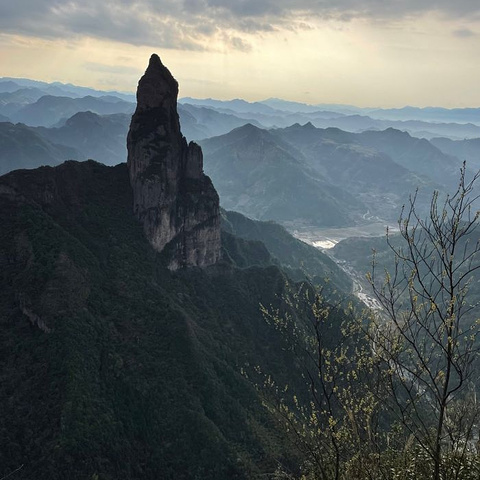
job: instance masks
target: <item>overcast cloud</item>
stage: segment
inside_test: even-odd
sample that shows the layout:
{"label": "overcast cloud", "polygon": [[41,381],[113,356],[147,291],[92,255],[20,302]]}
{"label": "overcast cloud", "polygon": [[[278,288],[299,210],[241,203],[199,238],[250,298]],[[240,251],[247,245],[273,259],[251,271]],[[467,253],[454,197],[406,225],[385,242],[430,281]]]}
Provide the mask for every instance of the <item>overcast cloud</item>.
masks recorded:
{"label": "overcast cloud", "polygon": [[316,18],[346,21],[356,18],[365,18],[375,20],[397,20],[432,11],[446,19],[478,21],[480,17],[480,1],[473,0],[263,0],[102,0],[69,1],[65,0],[16,0],[11,2],[2,2],[0,9],[0,28],[3,33],[19,34],[44,38],[67,38],[88,36],[140,45],[193,50],[209,49],[209,39],[216,37],[238,50],[249,50],[249,43],[241,38],[242,34],[254,34],[274,31],[280,28],[298,29],[305,28],[309,19]]}

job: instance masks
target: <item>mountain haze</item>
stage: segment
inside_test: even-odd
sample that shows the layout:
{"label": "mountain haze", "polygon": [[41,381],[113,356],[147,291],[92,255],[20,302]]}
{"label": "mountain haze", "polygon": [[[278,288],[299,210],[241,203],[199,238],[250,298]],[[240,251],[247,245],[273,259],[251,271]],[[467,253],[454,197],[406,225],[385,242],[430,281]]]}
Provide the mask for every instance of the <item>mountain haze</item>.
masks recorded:
{"label": "mountain haze", "polygon": [[0,174],[6,173],[12,170],[23,168],[36,168],[42,165],[57,165],[65,161],[66,159],[78,157],[78,151],[73,148],[50,141],[30,128],[22,124],[15,125],[8,122],[0,123]]}
{"label": "mountain haze", "polygon": [[201,141],[205,156],[205,168],[219,190],[221,204],[224,208],[235,210],[259,220],[274,220],[282,222],[295,220],[317,225],[344,225],[352,221],[355,213],[360,213],[361,205],[346,192],[333,186],[308,166],[299,154],[293,156],[294,148],[283,143],[269,132],[248,124],[225,135]]}
{"label": "mountain haze", "polygon": [[35,102],[25,106],[10,116],[12,121],[25,123],[32,126],[41,126],[52,127],[62,120],[66,119],[78,112],[85,111],[91,111],[98,114],[129,113],[133,112],[134,107],[131,103],[109,97],[94,97],[90,96],[79,98],[62,97],[52,96],[43,96]]}

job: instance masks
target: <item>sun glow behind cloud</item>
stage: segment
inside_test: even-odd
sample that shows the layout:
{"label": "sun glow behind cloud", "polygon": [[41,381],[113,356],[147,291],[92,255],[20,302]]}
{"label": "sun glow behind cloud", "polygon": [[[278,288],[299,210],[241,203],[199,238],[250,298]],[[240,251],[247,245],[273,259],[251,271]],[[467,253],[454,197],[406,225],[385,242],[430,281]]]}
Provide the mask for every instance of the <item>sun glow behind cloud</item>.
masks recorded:
{"label": "sun glow behind cloud", "polygon": [[334,9],[315,10],[316,1],[293,2],[200,0],[150,2],[146,0],[133,2],[109,1],[101,3],[91,1],[71,2],[39,0],[34,9],[43,3],[48,15],[40,13],[36,23],[21,15],[21,9],[12,7],[4,17],[0,39],[1,75],[29,77],[49,81],[59,80],[103,89],[133,91],[151,53],[157,51],[179,81],[182,96],[226,98],[240,97],[255,101],[272,96],[312,103],[349,103],[364,106],[440,105],[445,106],[480,106],[480,66],[477,59],[480,42],[480,26],[476,2],[458,1],[456,7],[450,3],[437,2],[438,8],[431,8],[433,3],[395,2],[397,10],[372,0],[361,3],[351,0],[341,0]]}

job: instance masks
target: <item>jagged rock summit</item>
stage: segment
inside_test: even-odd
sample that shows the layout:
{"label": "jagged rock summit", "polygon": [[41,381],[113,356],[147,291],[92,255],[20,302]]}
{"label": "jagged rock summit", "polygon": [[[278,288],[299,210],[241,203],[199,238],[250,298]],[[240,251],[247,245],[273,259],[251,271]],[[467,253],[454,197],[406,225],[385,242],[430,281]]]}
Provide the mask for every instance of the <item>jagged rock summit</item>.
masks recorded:
{"label": "jagged rock summit", "polygon": [[143,224],[145,234],[154,248],[160,252],[167,247],[171,253],[170,269],[175,269],[185,266],[206,266],[216,263],[220,257],[220,216],[218,195],[209,177],[203,173],[203,156],[201,148],[193,142],[187,143],[181,132],[177,107],[178,84],[157,55],[153,53],[146,72],[139,82],[137,92],[137,107],[132,119],[127,139],[128,157],[127,162],[134,199],[134,213]]}

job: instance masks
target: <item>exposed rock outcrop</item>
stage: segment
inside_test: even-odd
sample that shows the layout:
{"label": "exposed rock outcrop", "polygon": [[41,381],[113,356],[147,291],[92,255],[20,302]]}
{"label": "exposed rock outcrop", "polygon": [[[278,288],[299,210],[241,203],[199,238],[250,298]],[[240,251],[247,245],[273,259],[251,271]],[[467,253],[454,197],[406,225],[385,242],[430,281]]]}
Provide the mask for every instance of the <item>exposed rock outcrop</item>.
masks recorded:
{"label": "exposed rock outcrop", "polygon": [[181,134],[177,106],[178,84],[169,71],[161,62],[159,57],[154,54],[144,75],[139,82],[137,93],[137,107],[132,119],[127,139],[128,157],[127,161],[134,198],[134,213],[143,224],[145,234],[154,248],[160,252],[168,245],[172,249],[171,270],[184,266],[206,266],[216,263],[220,256],[220,216],[218,195],[209,177],[203,173],[203,155],[200,147],[191,141],[189,145]]}

